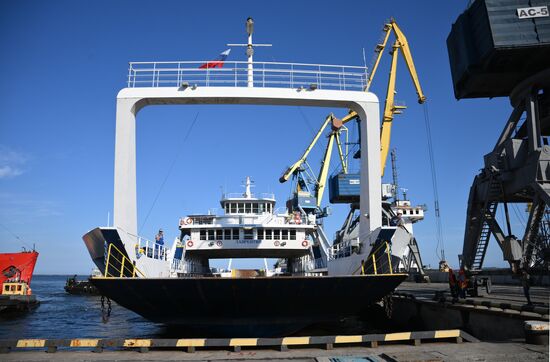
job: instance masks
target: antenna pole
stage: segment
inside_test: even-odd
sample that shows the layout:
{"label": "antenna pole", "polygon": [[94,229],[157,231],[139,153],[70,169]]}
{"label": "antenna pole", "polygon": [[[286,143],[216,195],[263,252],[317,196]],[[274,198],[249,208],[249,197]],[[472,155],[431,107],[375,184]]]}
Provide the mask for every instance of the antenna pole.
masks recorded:
{"label": "antenna pole", "polygon": [[241,46],[246,47],[247,63],[247,87],[254,87],[253,61],[254,50],[254,46],[273,46],[270,44],[254,44],[252,40],[252,35],[254,31],[254,21],[250,16],[246,21],[246,31],[248,35],[248,44],[227,44],[227,46]]}
{"label": "antenna pole", "polygon": [[254,86],[253,63],[253,54],[254,54],[252,38],[253,30],[253,18],[248,18],[246,23],[246,27],[248,35],[248,41],[246,54],[248,59],[248,66],[247,64],[248,69],[247,86],[252,87]]}

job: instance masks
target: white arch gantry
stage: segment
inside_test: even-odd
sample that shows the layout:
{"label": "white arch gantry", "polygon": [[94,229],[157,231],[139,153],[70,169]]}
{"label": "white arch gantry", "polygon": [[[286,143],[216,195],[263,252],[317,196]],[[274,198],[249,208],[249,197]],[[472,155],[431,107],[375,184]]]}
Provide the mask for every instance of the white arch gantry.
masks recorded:
{"label": "white arch gantry", "polygon": [[124,88],[117,94],[116,119],[114,205],[114,226],[122,229],[133,235],[137,235],[136,153],[136,117],[140,109],[148,105],[181,104],[230,104],[275,105],[330,107],[339,107],[355,110],[361,119],[361,154],[360,235],[365,236],[382,225],[381,195],[380,148],[380,133],[379,102],[375,94],[369,92],[336,90],[272,88],[216,87],[189,87],[185,88],[169,87],[146,87],[142,88]]}

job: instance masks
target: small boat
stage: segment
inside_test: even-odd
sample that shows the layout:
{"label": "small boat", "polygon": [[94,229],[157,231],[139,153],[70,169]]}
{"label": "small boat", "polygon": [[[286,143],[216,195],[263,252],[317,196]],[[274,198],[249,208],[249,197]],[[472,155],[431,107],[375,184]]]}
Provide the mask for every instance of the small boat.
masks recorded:
{"label": "small boat", "polygon": [[0,253],[0,315],[7,315],[17,313],[23,313],[38,307],[40,303],[32,293],[30,285],[35,265],[39,254],[35,250],[31,251],[24,251],[17,253]]}
{"label": "small boat", "polygon": [[67,279],[66,283],[64,287],[65,291],[70,294],[77,295],[94,295],[92,296],[100,295],[100,293],[96,287],[90,282],[92,277],[102,276],[98,269],[94,269],[88,279],[82,280],[78,280],[76,275]]}

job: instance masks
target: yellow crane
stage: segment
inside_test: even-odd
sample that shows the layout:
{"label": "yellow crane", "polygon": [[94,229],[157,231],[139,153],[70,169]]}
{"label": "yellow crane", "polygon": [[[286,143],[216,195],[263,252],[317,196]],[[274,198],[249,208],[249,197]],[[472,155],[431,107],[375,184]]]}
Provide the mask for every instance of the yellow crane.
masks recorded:
{"label": "yellow crane", "polygon": [[421,87],[416,70],[407,39],[393,18],[389,23],[385,24],[383,30],[383,41],[375,47],[376,58],[370,74],[367,80],[366,91],[368,91],[378,68],[382,54],[388,42],[391,33],[394,32],[395,38],[391,52],[392,58],[389,76],[381,130],[381,171],[383,177],[385,166],[390,147],[391,132],[392,122],[395,114],[399,114],[407,107],[395,105],[394,101],[395,93],[395,84],[398,54],[401,53],[404,59],[417,94],[417,99],[420,104],[424,103],[426,99]]}
{"label": "yellow crane", "polygon": [[318,176],[316,180],[315,195],[316,203],[317,207],[320,207],[326,185],[332,152],[334,143],[336,142],[342,167],[344,173],[347,173],[347,164],[346,155],[342,147],[341,136],[340,136],[342,129],[347,130],[343,124],[343,120],[337,119],[332,113],[327,116],[325,120],[311,142],[302,155],[301,158],[288,168],[278,180],[282,183],[286,182],[294,174],[301,171],[301,167],[306,161],[309,154],[324,131],[329,124],[331,125],[331,131],[328,137],[327,146],[325,150],[325,154],[321,163],[321,168]]}
{"label": "yellow crane", "polygon": [[[404,59],[416,90],[418,102],[422,104],[426,99],[419,82],[418,77],[407,39],[395,21],[391,19],[390,23],[384,24],[382,42],[376,45],[375,52],[375,61],[366,83],[365,91],[369,90],[379,65],[383,52],[387,45],[391,33],[393,32],[395,37],[391,52],[392,58],[389,75],[381,129],[381,172],[383,177],[386,162],[390,147],[391,132],[392,122],[395,114],[400,114],[406,106],[395,105],[394,101],[398,54],[401,53]],[[350,110],[348,114],[340,120],[332,114],[328,115],[321,127],[302,155],[300,159],[287,169],[279,179],[281,183],[288,181],[292,175],[300,170],[314,146],[329,123],[332,125],[323,160],[316,187],[317,206],[320,206],[326,184],[333,144],[336,140],[343,172],[347,174],[347,155],[343,153],[339,135],[345,124],[359,117],[355,111]]]}

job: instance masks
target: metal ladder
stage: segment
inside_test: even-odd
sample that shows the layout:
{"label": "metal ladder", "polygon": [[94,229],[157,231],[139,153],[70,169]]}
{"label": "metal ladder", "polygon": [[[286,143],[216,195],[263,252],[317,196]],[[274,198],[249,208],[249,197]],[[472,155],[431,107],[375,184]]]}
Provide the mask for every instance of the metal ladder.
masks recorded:
{"label": "metal ladder", "polygon": [[502,187],[501,183],[493,178],[492,177],[489,183],[485,204],[485,207],[481,210],[482,224],[480,235],[477,243],[471,270],[476,271],[481,270],[491,234],[491,229],[488,220],[495,217],[496,210],[498,203],[497,201],[491,201],[502,193]]}

